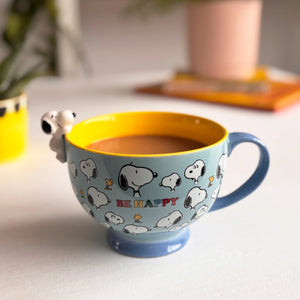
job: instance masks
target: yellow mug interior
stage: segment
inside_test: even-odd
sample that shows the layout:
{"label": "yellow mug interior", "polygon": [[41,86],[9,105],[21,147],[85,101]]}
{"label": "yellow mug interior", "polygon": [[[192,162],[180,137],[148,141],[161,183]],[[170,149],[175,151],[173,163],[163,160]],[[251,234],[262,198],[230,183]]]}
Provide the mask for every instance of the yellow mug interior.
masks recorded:
{"label": "yellow mug interior", "polygon": [[[99,116],[84,121],[76,125],[72,128],[71,132],[66,135],[66,140],[76,147],[98,153],[106,153],[104,152],[89,149],[86,147],[97,140],[136,135],[155,135],[180,137],[193,140],[206,145],[204,148],[210,147],[225,140],[228,134],[226,129],[217,123],[208,119],[196,116],[178,113],[162,112],[127,112],[123,113],[117,113]],[[173,153],[171,154],[177,154],[200,150],[198,149]],[[150,155],[146,154],[140,155],[132,155],[134,156],[161,156],[160,154]],[[108,153],[112,155],[123,155],[119,153]],[[127,154],[125,156],[131,156]]]}

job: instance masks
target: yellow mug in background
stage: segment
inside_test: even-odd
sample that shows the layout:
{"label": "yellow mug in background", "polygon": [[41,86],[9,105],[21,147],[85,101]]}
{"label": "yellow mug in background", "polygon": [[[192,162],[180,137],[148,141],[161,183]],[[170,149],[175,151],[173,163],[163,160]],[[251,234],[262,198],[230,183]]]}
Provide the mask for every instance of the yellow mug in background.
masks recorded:
{"label": "yellow mug in background", "polygon": [[0,163],[10,161],[17,158],[22,155],[26,151],[28,140],[28,120],[27,101],[27,97],[25,93],[22,93],[21,95],[13,98],[4,100],[0,100]]}

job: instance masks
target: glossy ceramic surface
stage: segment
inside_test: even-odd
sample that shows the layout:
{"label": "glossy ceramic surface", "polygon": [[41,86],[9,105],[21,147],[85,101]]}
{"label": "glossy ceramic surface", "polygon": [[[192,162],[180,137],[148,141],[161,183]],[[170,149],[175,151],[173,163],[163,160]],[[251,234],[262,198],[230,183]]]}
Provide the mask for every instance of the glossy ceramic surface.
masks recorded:
{"label": "glossy ceramic surface", "polygon": [[[268,168],[268,154],[266,149],[259,140],[252,136],[242,133],[229,135],[222,126],[212,121],[198,117],[172,113],[143,112],[145,113],[128,113],[107,115],[87,120],[74,126],[71,132],[66,135],[66,154],[69,173],[73,189],[80,203],[90,216],[109,229],[108,240],[113,249],[128,255],[143,257],[151,257],[165,255],[178,250],[186,244],[189,236],[186,227],[200,218],[212,208],[216,209],[230,205],[245,196],[258,186],[263,179]],[[122,136],[128,134],[137,134],[141,132],[147,134],[171,134],[197,138],[209,146],[185,152],[157,155],[131,155],[104,153],[97,151],[88,150],[84,147],[94,140],[109,136]],[[222,181],[228,156],[236,145],[241,142],[253,142],[258,145],[261,153],[261,160],[256,171],[250,180],[245,183],[241,191],[225,197],[220,204],[214,205],[218,195]]]}

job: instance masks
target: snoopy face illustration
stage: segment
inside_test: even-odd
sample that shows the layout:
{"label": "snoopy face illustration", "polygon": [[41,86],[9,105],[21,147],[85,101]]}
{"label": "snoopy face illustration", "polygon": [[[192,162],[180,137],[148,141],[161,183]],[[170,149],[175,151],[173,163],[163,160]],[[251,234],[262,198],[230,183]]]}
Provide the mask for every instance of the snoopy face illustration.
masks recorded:
{"label": "snoopy face illustration", "polygon": [[78,174],[76,166],[74,162],[72,163],[70,163],[69,166],[70,171],[73,177],[73,178],[77,177],[77,173]]}
{"label": "snoopy face illustration", "polygon": [[80,169],[83,174],[87,177],[88,182],[90,182],[90,179],[93,178],[95,179],[97,177],[98,173],[96,166],[93,160],[92,159],[88,159],[80,162]]}
{"label": "snoopy face illustration", "polygon": [[186,178],[194,180],[194,183],[197,184],[198,182],[199,177],[203,176],[205,174],[206,168],[204,162],[201,160],[196,160],[193,165],[188,166],[185,170],[185,176]]}
{"label": "snoopy face illustration", "polygon": [[175,187],[179,186],[180,185],[182,180],[181,180],[180,176],[176,173],[172,173],[172,174],[163,178],[159,186],[168,187],[172,190],[170,191],[175,191]]}
{"label": "snoopy face illustration", "polygon": [[129,188],[133,189],[134,195],[134,197],[140,197],[140,195],[139,191],[141,187],[151,182],[154,178],[158,176],[157,173],[156,173],[149,169],[144,167],[139,167],[132,165],[126,165],[121,168],[118,178],[119,185],[123,190],[127,190]]}
{"label": "snoopy face illustration", "polygon": [[57,118],[57,112],[55,111],[51,111],[44,114],[41,119],[41,126],[44,133],[53,135],[57,130],[58,129]]}
{"label": "snoopy face illustration", "polygon": [[94,187],[90,187],[88,190],[88,200],[90,204],[94,206],[98,209],[100,209],[101,206],[104,206],[111,202],[110,201],[105,194],[99,191]]}
{"label": "snoopy face illustration", "polygon": [[123,217],[119,216],[120,215],[115,214],[112,212],[107,212],[105,215],[105,221],[112,224],[116,225],[123,224],[124,222],[124,221]]}
{"label": "snoopy face illustration", "polygon": [[145,233],[149,231],[150,231],[150,229],[144,226],[130,225],[126,225],[125,227],[124,225],[123,232],[133,234],[133,235]]}
{"label": "snoopy face illustration", "polygon": [[216,175],[219,180],[220,176],[223,176],[224,174],[225,168],[227,160],[227,155],[224,154],[220,157],[216,172]]}
{"label": "snoopy face illustration", "polygon": [[182,214],[180,211],[176,210],[177,211],[174,211],[167,216],[160,219],[157,223],[155,227],[166,228],[168,228],[178,223],[182,220],[183,215]]}
{"label": "snoopy face illustration", "polygon": [[206,190],[202,189],[199,187],[195,187],[191,189],[187,195],[184,203],[184,207],[186,208],[191,207],[189,208],[194,209],[196,205],[204,201],[207,196],[207,194]]}
{"label": "snoopy face illustration", "polygon": [[208,211],[208,206],[206,205],[202,205],[196,212],[191,219],[192,220],[198,219],[199,218],[203,215]]}

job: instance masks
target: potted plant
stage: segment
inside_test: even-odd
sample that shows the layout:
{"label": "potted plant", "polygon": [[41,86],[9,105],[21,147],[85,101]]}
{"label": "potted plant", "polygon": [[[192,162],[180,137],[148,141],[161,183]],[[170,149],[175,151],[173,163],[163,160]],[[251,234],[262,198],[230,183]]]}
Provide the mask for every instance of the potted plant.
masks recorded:
{"label": "potted plant", "polygon": [[[46,51],[38,43],[30,44],[28,37],[32,27],[33,21],[41,9],[47,8],[50,18],[54,17],[55,12],[54,7],[54,1],[37,0],[13,0],[10,4],[6,23],[2,33],[2,39],[3,43],[6,47],[6,53],[2,59],[0,57],[0,162],[9,161],[23,154],[27,145],[28,125],[27,96],[24,91],[27,85],[35,78],[49,71],[49,66],[51,66],[51,51]],[[42,72],[41,68],[44,68]]]}
{"label": "potted plant", "polygon": [[127,9],[130,13],[138,11],[145,15],[151,12],[167,11],[177,4],[185,3],[187,8],[188,50],[190,71],[197,76],[216,79],[243,80],[251,78],[254,74],[256,69],[258,57],[261,13],[262,9],[262,0],[146,0],[130,0]]}

